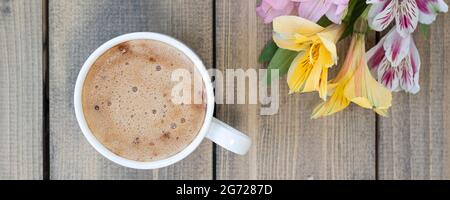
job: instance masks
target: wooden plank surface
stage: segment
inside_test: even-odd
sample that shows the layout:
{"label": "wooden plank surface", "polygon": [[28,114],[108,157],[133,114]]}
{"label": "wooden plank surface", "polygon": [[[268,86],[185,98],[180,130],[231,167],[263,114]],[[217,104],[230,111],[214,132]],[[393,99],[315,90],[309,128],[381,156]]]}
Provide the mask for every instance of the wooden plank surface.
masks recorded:
{"label": "wooden plank surface", "polygon": [[42,2],[39,0],[18,0],[14,1],[6,0],[0,1],[0,179],[41,179],[43,175],[42,164],[42,147],[43,109],[42,94],[43,90],[42,69]]}
{"label": "wooden plank surface", "polygon": [[450,83],[449,79],[450,75],[450,70],[448,65],[450,62],[450,24],[448,13],[439,16],[437,20],[430,28],[430,34],[428,38],[424,38],[420,33],[416,33],[414,37],[421,56],[420,82],[421,90],[417,95],[410,95],[403,93],[398,93],[394,95],[393,108],[391,111],[391,117],[379,119],[379,166],[378,171],[380,179],[450,179]]}
{"label": "wooden plank surface", "polygon": [[[278,114],[271,116],[259,116],[260,105],[218,105],[216,111],[217,117],[246,133],[253,139],[253,146],[247,156],[240,156],[233,154],[218,147],[216,152],[217,158],[217,166],[216,171],[218,179],[375,179],[376,174],[375,161],[375,115],[370,111],[355,106],[351,106],[345,111],[327,118],[312,121],[310,117],[313,107],[320,102],[317,94],[289,95],[285,77],[280,80],[280,108]],[[272,30],[270,25],[264,25],[255,14],[257,0],[244,1],[238,0],[216,1],[216,12],[217,68],[222,70],[230,68],[266,68],[257,63],[257,58],[264,45],[271,37]],[[342,63],[349,43],[349,39],[338,46]],[[373,45],[375,37],[370,37],[369,45]]]}
{"label": "wooden plank surface", "polygon": [[50,89],[50,179],[212,179],[212,142],[206,141],[191,155],[183,161],[169,167],[159,170],[134,170],[121,167],[105,159],[90,146],[83,136],[77,124],[73,108],[73,90],[77,75],[84,61],[99,45],[116,36],[130,32],[149,31],[164,33],[176,37],[194,49],[204,61],[206,66],[212,66],[212,0],[195,0],[141,1],[103,0],[99,1],[85,0],[70,1],[50,0]]}
{"label": "wooden plank surface", "polygon": [[[261,105],[217,105],[216,116],[248,134],[253,138],[253,147],[247,156],[239,156],[217,147],[216,152],[216,173],[218,179],[375,179],[377,172],[380,179],[450,179],[450,80],[450,70],[447,66],[450,60],[450,22],[447,15],[440,15],[432,26],[428,39],[416,34],[415,39],[422,58],[421,79],[421,91],[418,95],[395,94],[390,118],[377,118],[369,111],[353,106],[334,116],[317,120],[310,120],[311,110],[319,100],[316,94],[287,95],[288,91],[284,77],[280,82],[280,108],[278,114],[271,116],[259,116]],[[212,144],[208,141],[204,142],[196,152],[180,163],[160,170],[134,170],[121,167],[103,158],[85,140],[77,124],[73,109],[73,87],[82,64],[92,51],[104,42],[121,34],[138,31],[154,31],[171,35],[190,45],[202,58],[207,66],[213,66],[212,36],[213,18],[212,9],[216,10],[216,66],[220,69],[258,69],[267,67],[257,63],[257,58],[266,41],[270,39],[272,30],[270,25],[264,25],[255,14],[256,0],[243,1],[239,0],[217,1],[215,9],[212,0],[127,1],[113,0],[92,1],[88,0],[67,1],[49,0],[50,16],[50,179],[211,179],[213,175]],[[43,61],[43,2],[39,0],[0,0],[0,107],[0,179],[43,179],[42,141],[43,119]],[[339,45],[340,59],[344,58],[349,39]],[[369,44],[374,45],[374,37],[369,37]]]}

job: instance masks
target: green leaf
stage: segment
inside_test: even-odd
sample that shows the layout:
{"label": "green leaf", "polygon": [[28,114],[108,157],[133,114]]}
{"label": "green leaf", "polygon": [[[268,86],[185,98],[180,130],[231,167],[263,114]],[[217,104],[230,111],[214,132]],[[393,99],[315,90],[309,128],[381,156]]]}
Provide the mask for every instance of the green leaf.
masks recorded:
{"label": "green leaf", "polygon": [[326,16],[324,16],[316,23],[319,25],[323,27],[326,27],[332,24],[333,24],[333,22],[329,20]]}
{"label": "green leaf", "polygon": [[361,15],[365,10],[367,7],[367,3],[366,5],[365,1],[357,0],[352,0],[349,2],[349,6],[347,12],[347,13],[343,21],[347,26],[343,34],[340,39],[342,40],[343,39],[352,34],[353,32],[354,25],[356,21]]}
{"label": "green leaf", "polygon": [[267,84],[271,84],[271,70],[274,69],[278,69],[279,71],[279,75],[281,76],[286,75],[288,71],[290,66],[294,59],[299,53],[297,52],[279,48],[276,52],[271,61],[269,64],[266,79]]}
{"label": "green leaf", "polygon": [[275,43],[274,41],[269,41],[264,48],[259,57],[258,61],[261,63],[267,62],[271,60],[275,54],[278,49],[278,47]]}
{"label": "green leaf", "polygon": [[422,34],[425,38],[428,38],[429,34],[429,27],[430,29],[429,25],[423,24],[419,24],[419,29]]}
{"label": "green leaf", "polygon": [[353,11],[358,3],[361,1],[357,0],[350,0],[348,4],[348,6],[345,17],[344,18],[342,21],[345,23],[349,23],[350,19],[352,16]]}

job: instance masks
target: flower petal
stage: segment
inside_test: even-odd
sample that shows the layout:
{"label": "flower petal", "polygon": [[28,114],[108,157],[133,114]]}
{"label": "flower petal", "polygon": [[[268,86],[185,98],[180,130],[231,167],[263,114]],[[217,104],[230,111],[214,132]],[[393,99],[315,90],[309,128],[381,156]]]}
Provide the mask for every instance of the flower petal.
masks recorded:
{"label": "flower petal", "polygon": [[419,10],[416,3],[416,0],[400,0],[402,1],[397,0],[397,8],[398,9],[394,10],[395,14],[396,24],[397,30],[400,34],[401,36],[405,37],[410,34],[413,33],[417,26],[419,18]]}
{"label": "flower petal", "polygon": [[410,91],[414,86],[414,82],[413,78],[414,74],[412,69],[409,65],[409,58],[407,58],[398,66],[397,75],[399,78],[400,88],[406,91]]}
{"label": "flower petal", "polygon": [[377,44],[377,45],[372,48],[366,53],[366,57],[368,61],[368,65],[372,72],[378,70],[379,67],[385,57],[385,51],[383,46],[385,42],[385,37],[383,37]]}
{"label": "flower petal", "polygon": [[394,0],[386,0],[382,1],[381,0],[377,1],[367,1],[368,4],[372,4],[372,5],[369,11],[368,16],[369,25],[373,30],[378,31],[382,31],[387,28],[388,25],[392,22],[394,18],[395,6],[396,1]]}
{"label": "flower petal", "polygon": [[309,92],[318,91],[321,98],[325,100],[327,96],[328,68],[332,66],[333,62],[330,53],[320,43],[316,43],[304,54],[300,54],[295,58],[290,67],[288,73],[287,81],[291,92],[299,92],[304,93]]}
{"label": "flower petal", "polygon": [[343,14],[346,9],[348,8],[349,0],[336,0],[333,2],[336,6],[337,4],[336,14]]}
{"label": "flower petal", "polygon": [[344,11],[346,8],[346,6],[340,6],[333,4],[327,12],[326,15],[329,20],[336,24],[341,24],[344,13]]}
{"label": "flower petal", "polygon": [[283,9],[289,5],[287,4],[292,4],[292,1],[290,0],[264,0],[262,1],[268,4],[275,9],[279,10]]}
{"label": "flower petal", "polygon": [[317,89],[319,93],[319,97],[325,101],[327,101],[326,100],[328,96],[328,67],[322,67],[322,71],[319,83],[319,88]]}
{"label": "flower petal", "polygon": [[364,36],[360,36],[360,34],[355,34],[352,40],[348,51],[343,64],[341,68],[338,73],[334,79],[330,81],[330,85],[335,84],[344,83],[351,79],[356,68],[356,64],[354,63],[358,63],[363,62],[362,57],[364,56],[365,52],[359,50],[364,49]]}
{"label": "flower petal", "polygon": [[392,64],[394,67],[398,66],[403,59],[408,55],[411,41],[411,36],[409,35],[405,36],[407,37],[402,37],[399,33],[399,32],[394,29],[393,29],[385,36],[386,40],[383,45],[386,53],[385,54],[387,58]]}
{"label": "flower petal", "polygon": [[288,71],[287,78],[287,80],[288,86],[291,92],[298,92],[302,90],[305,83],[312,69],[312,66],[309,61],[309,55],[308,57],[309,52],[300,52],[294,59]]}
{"label": "flower petal", "polygon": [[328,116],[343,110],[350,104],[350,101],[345,98],[344,94],[344,90],[343,86],[339,86],[341,87],[336,88],[332,95],[331,96],[327,101],[320,104],[313,110],[312,117],[314,119],[325,116]]}
{"label": "flower petal", "polygon": [[344,94],[346,98],[362,107],[369,109],[387,109],[391,106],[392,100],[392,95],[390,91],[382,85],[375,80],[372,76],[366,64],[362,63],[363,65],[359,66],[352,78],[348,83],[345,88]]}
{"label": "flower petal", "polygon": [[334,0],[333,3],[326,14],[327,18],[331,21],[336,24],[341,24],[343,16],[346,14],[346,10],[348,7],[349,0]]}
{"label": "flower petal", "polygon": [[448,5],[442,0],[416,0],[417,5],[419,10],[419,22],[425,24],[430,24],[435,21],[436,17],[439,12],[447,12],[448,10]]}
{"label": "flower petal", "polygon": [[332,1],[328,0],[311,0],[313,1],[309,1],[301,2],[299,4],[298,11],[298,15],[301,17],[308,19],[314,22],[315,22],[319,21],[322,16],[325,15],[330,8],[332,4]]}
{"label": "flower petal", "polygon": [[407,92],[414,94],[415,94],[420,90],[419,81],[419,77],[420,67],[421,63],[419,53],[413,41],[411,43],[410,53],[406,59],[402,63],[399,67],[399,71],[401,79],[400,80],[400,87]]}
{"label": "flower petal", "polygon": [[400,79],[399,81],[400,76],[397,71],[398,67],[394,68],[386,58],[384,58],[381,62],[381,63],[377,71],[378,82],[385,86],[387,88],[392,91],[399,91],[399,85]]}
{"label": "flower petal", "polygon": [[324,30],[325,28],[311,21],[304,18],[299,17],[295,16],[279,16],[281,17],[277,17],[274,21],[273,28],[275,32],[290,34],[296,33],[307,36],[311,36],[320,32]]}
{"label": "flower petal", "polygon": [[279,1],[275,0],[264,0],[259,7],[255,8],[258,15],[262,18],[264,23],[269,23],[273,21],[273,19],[279,16],[291,14],[294,9],[294,3],[293,3],[289,0],[283,0]]}
{"label": "flower petal", "polygon": [[386,117],[388,116],[388,109],[373,109],[377,114],[381,116]]}
{"label": "flower petal", "polygon": [[[323,69],[324,68],[317,64],[319,63],[313,63],[315,64],[311,65],[311,69],[309,74],[304,85],[304,86],[301,91],[302,93],[305,92],[312,92],[318,90],[319,90],[320,86],[319,86],[322,75]],[[326,94],[325,96],[320,94],[320,96],[324,99],[326,98]]]}
{"label": "flower petal", "polygon": [[313,64],[311,72],[308,77],[303,88],[302,92],[307,92],[318,91],[320,97],[324,100],[326,100],[327,96],[328,69],[334,64],[332,56],[328,51],[321,43],[317,43],[312,46],[311,51],[310,60],[314,60],[311,63]]}
{"label": "flower petal", "polygon": [[332,25],[328,27],[323,31],[317,34],[317,35],[324,46],[328,51],[331,55],[334,63],[335,65],[337,63],[338,55],[337,57],[336,43],[342,34],[344,30],[344,27],[339,25]]}
{"label": "flower petal", "polygon": [[372,76],[365,60],[365,39],[364,34],[356,33],[353,36],[346,59],[336,78],[331,81],[328,87],[328,93],[331,93],[331,97],[326,101],[315,108],[313,112],[312,118],[316,118],[333,114],[344,109],[352,102],[366,108],[371,109],[383,116],[387,115],[387,109],[391,106],[392,100],[392,96],[391,92],[376,81]]}
{"label": "flower petal", "polygon": [[273,27],[274,31],[273,38],[276,44],[281,48],[297,51],[303,50],[306,48],[304,42],[311,42],[309,38],[319,32],[324,30],[324,28],[306,19],[294,16],[282,16],[274,19],[273,23]]}

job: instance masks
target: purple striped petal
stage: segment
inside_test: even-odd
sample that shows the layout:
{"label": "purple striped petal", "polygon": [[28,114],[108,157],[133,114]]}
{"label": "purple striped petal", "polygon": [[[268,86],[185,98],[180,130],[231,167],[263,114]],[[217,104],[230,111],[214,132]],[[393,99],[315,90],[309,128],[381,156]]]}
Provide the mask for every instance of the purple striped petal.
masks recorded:
{"label": "purple striped petal", "polygon": [[413,33],[417,26],[419,18],[419,10],[415,0],[395,0],[397,3],[394,10],[396,22],[396,25],[397,29],[401,36],[405,37],[410,34]]}
{"label": "purple striped petal", "polygon": [[400,86],[402,90],[408,91],[412,88],[414,84],[414,79],[413,81],[414,75],[413,71],[410,65],[409,59],[404,59],[398,67],[397,75],[400,77]]}
{"label": "purple striped petal", "polygon": [[380,67],[378,68],[378,72],[377,74],[378,78],[378,82],[385,86],[387,88],[392,91],[399,91],[399,77],[397,72],[397,68],[392,67],[389,61],[385,58],[384,58],[381,63]]}
{"label": "purple striped petal", "polygon": [[367,54],[369,58],[368,65],[377,65],[376,72],[377,72],[378,82],[382,84],[386,87],[392,91],[398,91],[403,90],[409,93],[416,94],[420,90],[419,81],[420,60],[419,53],[412,39],[410,39],[408,51],[406,56],[400,61],[399,65],[395,66],[389,61],[388,57],[383,57],[380,49],[384,48],[375,47],[368,52]]}
{"label": "purple striped petal", "polygon": [[419,10],[419,22],[425,24],[430,24],[435,21],[436,17],[439,12],[447,12],[448,10],[448,5],[442,0],[416,0],[417,5]]}
{"label": "purple striped petal", "polygon": [[407,56],[410,50],[409,49],[411,41],[411,36],[409,35],[405,36],[407,37],[402,37],[399,33],[394,27],[386,36],[386,40],[383,45],[386,52],[386,56],[389,61],[391,62],[394,67],[399,65],[402,60]]}
{"label": "purple striped petal", "polygon": [[421,63],[419,53],[416,46],[412,40],[410,49],[410,53],[406,59],[405,57],[405,59],[399,67],[399,71],[401,74],[400,87],[407,92],[414,94],[415,94],[420,90],[419,81],[419,77],[420,67]]}
{"label": "purple striped petal", "polygon": [[374,0],[370,1],[367,1],[368,4],[372,4],[372,5],[369,11],[368,16],[369,25],[373,30],[378,31],[382,31],[388,27],[395,17],[395,13],[394,12],[395,10],[396,0],[383,0],[385,1],[379,0],[376,1]]}
{"label": "purple striped petal", "polygon": [[385,51],[383,45],[385,41],[385,37],[379,41],[377,45],[370,49],[366,54],[366,56],[368,63],[369,68],[373,71],[376,71],[382,62],[385,57]]}

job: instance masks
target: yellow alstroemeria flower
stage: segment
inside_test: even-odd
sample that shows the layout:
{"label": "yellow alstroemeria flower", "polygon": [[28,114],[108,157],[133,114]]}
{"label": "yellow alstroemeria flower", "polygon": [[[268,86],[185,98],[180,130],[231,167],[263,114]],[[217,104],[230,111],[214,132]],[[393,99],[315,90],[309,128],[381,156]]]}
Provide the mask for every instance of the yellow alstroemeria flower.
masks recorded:
{"label": "yellow alstroemeria flower", "polygon": [[365,56],[365,33],[354,33],[349,50],[342,68],[335,79],[331,80],[328,89],[331,96],[327,101],[322,103],[314,109],[312,118],[317,118],[330,115],[340,111],[344,109],[352,102],[360,106],[368,109],[372,109],[377,113],[383,116],[386,116],[392,102],[392,95],[390,91],[374,79],[371,74],[368,67]]}
{"label": "yellow alstroemeria flower", "polygon": [[326,28],[320,26],[306,19],[295,16],[282,16],[274,19],[273,24],[274,33],[273,38],[276,44],[281,48],[299,52],[299,53],[290,66],[287,77],[288,86],[292,92],[299,92],[303,93],[307,92],[318,91],[321,98],[326,101],[327,95],[328,69],[337,63],[338,58],[336,48],[336,43],[342,34],[344,29],[343,25],[332,25]]}

